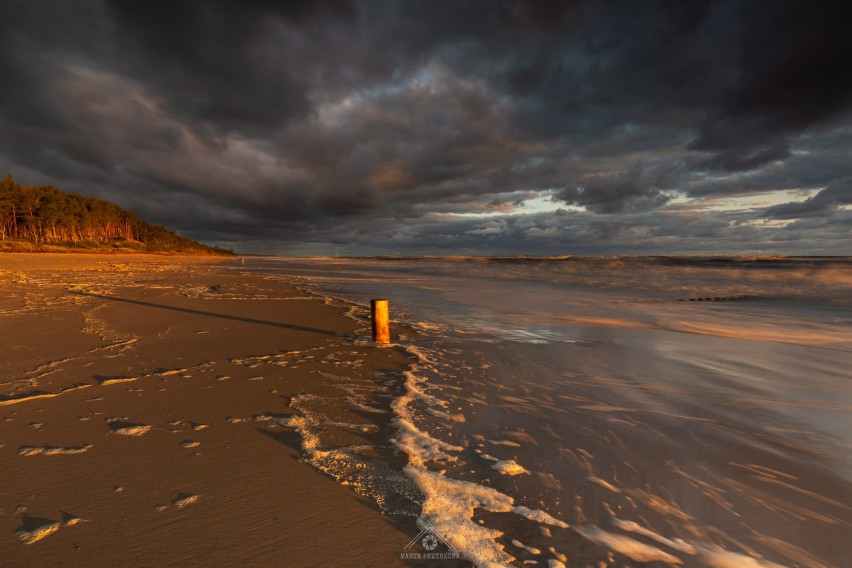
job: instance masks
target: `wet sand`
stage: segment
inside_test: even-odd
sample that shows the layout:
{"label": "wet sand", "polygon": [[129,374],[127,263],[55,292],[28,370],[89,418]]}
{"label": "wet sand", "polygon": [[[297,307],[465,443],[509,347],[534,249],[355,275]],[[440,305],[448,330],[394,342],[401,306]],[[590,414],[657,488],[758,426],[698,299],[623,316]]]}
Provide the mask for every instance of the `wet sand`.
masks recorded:
{"label": "wet sand", "polygon": [[[378,349],[360,337],[358,318],[345,317],[346,307],[306,295],[283,281],[241,272],[238,260],[145,256],[0,254],[0,480],[0,557],[4,566],[169,566],[402,565],[400,553],[416,531],[412,517],[383,515],[360,478],[334,470],[333,460],[318,447],[364,445],[387,461],[400,460],[385,446],[391,434],[389,403],[399,391],[409,360],[397,349]],[[306,445],[314,467],[305,462]],[[350,381],[341,388],[335,377]]]}
{"label": "wet sand", "polygon": [[699,260],[679,259],[679,267],[645,257],[610,268],[612,259],[566,261],[463,259],[268,259],[268,269],[311,279],[327,292],[354,300],[385,284],[396,314],[417,332],[406,343],[417,357],[407,392],[395,402],[401,429],[396,439],[410,457],[406,470],[425,496],[419,523],[429,522],[467,557],[484,566],[492,562],[541,566],[555,560],[569,567],[603,566],[766,567],[838,568],[849,565],[852,512],[850,308],[852,269],[847,259],[791,259],[731,268],[737,261],[720,261],[722,273]]}

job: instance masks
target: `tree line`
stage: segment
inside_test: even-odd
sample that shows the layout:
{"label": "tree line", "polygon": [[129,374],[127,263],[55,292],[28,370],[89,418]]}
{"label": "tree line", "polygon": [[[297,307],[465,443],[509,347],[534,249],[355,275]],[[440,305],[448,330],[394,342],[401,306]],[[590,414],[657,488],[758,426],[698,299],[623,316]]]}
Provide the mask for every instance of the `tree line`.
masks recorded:
{"label": "tree line", "polygon": [[39,186],[27,186],[16,183],[10,174],[0,181],[0,240],[13,239],[23,239],[39,244],[64,245],[106,245],[119,241],[137,244],[137,248],[150,252],[185,252],[227,254],[232,252],[215,247],[210,247],[180,236],[161,226],[152,225],[139,219],[132,213],[112,203],[97,198],[66,193],[51,185]]}

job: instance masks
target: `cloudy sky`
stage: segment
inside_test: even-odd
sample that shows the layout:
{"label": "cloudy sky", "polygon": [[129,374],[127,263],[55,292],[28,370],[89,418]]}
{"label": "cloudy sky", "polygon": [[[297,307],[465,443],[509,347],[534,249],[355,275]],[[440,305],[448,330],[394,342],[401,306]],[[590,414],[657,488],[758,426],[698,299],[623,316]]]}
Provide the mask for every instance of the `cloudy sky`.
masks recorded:
{"label": "cloudy sky", "polygon": [[409,1],[53,0],[0,0],[0,172],[26,184],[51,183],[67,191],[106,198],[190,237],[242,251],[294,254],[480,254],[719,253],[850,254],[852,246],[852,11],[848,2],[760,0],[726,1]]}

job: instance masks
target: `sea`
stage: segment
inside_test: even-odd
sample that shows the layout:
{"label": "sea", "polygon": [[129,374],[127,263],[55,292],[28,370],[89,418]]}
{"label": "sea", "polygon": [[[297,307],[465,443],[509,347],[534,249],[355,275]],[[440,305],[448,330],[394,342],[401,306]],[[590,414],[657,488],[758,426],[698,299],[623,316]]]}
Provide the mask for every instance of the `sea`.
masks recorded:
{"label": "sea", "polygon": [[316,258],[251,257],[237,268],[287,280],[309,292],[346,305],[359,326],[357,341],[369,348],[369,299],[386,298],[391,308],[392,348],[406,352],[412,362],[392,394],[389,445],[401,459],[394,465],[369,470],[374,478],[365,492],[389,515],[407,516],[419,532],[418,554],[436,543],[445,555],[420,555],[422,564],[439,566],[456,556],[477,566],[565,566],[852,567],[852,259],[848,257],[509,257],[394,257]]}

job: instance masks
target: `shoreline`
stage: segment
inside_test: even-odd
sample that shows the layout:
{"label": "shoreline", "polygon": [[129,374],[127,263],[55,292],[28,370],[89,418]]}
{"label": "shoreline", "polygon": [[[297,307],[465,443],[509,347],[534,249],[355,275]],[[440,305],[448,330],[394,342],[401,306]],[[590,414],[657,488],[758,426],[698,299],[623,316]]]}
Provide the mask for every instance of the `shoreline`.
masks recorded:
{"label": "shoreline", "polygon": [[114,248],[105,247],[101,248],[67,247],[56,245],[35,244],[31,243],[32,247],[24,247],[26,250],[16,248],[20,243],[9,243],[9,241],[0,241],[0,255],[84,255],[101,256],[105,255],[138,256],[170,256],[220,259],[224,260],[248,256],[233,252],[217,254],[204,252],[198,253],[175,251],[144,251],[118,247]]}
{"label": "shoreline", "polygon": [[[522,265],[479,266],[414,262],[389,265],[380,259],[333,262],[269,258],[265,268],[272,274],[296,275],[326,293],[352,302],[389,286],[397,317],[412,323],[413,337],[400,339],[417,358],[406,393],[394,401],[399,427],[395,444],[410,457],[405,471],[424,493],[418,526],[431,528],[465,557],[481,565],[493,562],[582,565],[618,560],[704,566],[713,564],[839,566],[846,555],[843,536],[852,521],[842,495],[848,495],[848,343],[825,345],[849,321],[848,263],[814,273],[795,264],[769,274],[760,269],[695,271],[688,268],[590,266],[579,274],[556,263],[531,271]],[[706,290],[721,288],[728,297],[747,293],[748,300],[726,303],[683,303],[678,298],[708,296]],[[758,330],[786,328],[787,343]],[[694,333],[716,324],[731,332],[713,335]],[[813,285],[803,289],[798,284],[810,274]],[[653,282],[647,282],[648,268],[657,272]]]}
{"label": "shoreline", "polygon": [[385,515],[350,469],[335,469],[342,459],[326,448],[372,447],[348,458],[375,465],[395,459],[394,469],[402,466],[386,443],[394,431],[390,401],[401,392],[410,358],[398,349],[381,349],[354,339],[358,325],[342,307],[308,295],[279,279],[244,273],[232,258],[135,254],[20,253],[0,256],[0,321],[4,335],[0,347],[0,451],[4,484],[0,491],[0,549],[7,565],[228,565],[258,566],[321,563],[328,565],[407,565],[399,556],[417,530],[412,516]]}

